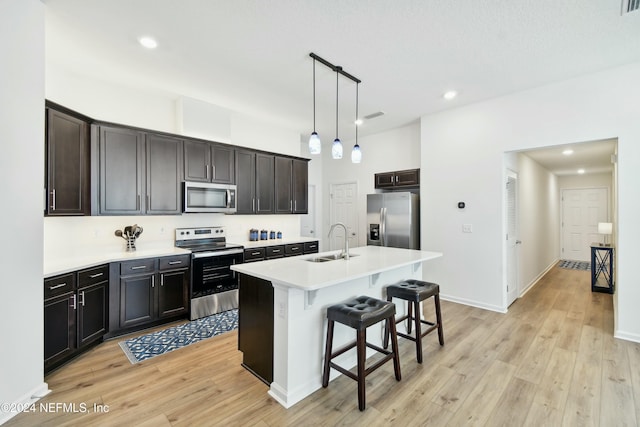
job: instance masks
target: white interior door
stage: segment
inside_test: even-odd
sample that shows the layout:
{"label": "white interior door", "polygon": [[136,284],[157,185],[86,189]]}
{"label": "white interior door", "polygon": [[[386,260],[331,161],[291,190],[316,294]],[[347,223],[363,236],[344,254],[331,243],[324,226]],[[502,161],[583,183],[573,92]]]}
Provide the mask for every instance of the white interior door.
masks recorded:
{"label": "white interior door", "polygon": [[582,189],[563,189],[562,194],[562,258],[567,260],[590,261],[590,246],[592,242],[602,242],[602,237],[597,231],[598,222],[608,222],[608,188],[584,188]]}
{"label": "white interior door", "polygon": [[[356,183],[331,184],[330,195],[330,225],[339,222],[345,223],[347,230],[350,247],[358,246],[358,223],[357,200],[357,187]],[[341,227],[335,228],[329,243],[331,250],[342,249],[344,240],[344,232]]]}
{"label": "white interior door", "polygon": [[517,197],[518,177],[516,173],[512,171],[507,171],[507,178],[505,195],[506,215],[506,276],[507,298],[507,306],[511,305],[517,297],[519,292],[518,271],[518,246],[520,242],[518,239],[518,220]]}
{"label": "white interior door", "polygon": [[308,213],[305,215],[301,215],[301,236],[310,237],[317,237],[316,216],[316,189],[315,185],[308,185]]}

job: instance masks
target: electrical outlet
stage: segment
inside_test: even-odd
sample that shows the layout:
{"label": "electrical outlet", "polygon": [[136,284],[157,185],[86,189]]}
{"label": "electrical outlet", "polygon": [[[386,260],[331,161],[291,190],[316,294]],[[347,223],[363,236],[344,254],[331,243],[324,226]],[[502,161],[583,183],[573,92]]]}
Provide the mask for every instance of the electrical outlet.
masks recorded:
{"label": "electrical outlet", "polygon": [[463,232],[466,233],[473,233],[472,224],[463,224],[462,229]]}

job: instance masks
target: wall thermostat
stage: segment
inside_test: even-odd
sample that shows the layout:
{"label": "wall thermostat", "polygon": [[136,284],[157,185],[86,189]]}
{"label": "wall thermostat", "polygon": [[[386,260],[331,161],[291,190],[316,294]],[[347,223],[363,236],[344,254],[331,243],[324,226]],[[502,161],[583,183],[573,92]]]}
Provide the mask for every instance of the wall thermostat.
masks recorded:
{"label": "wall thermostat", "polygon": [[463,202],[458,202],[458,208],[462,209],[465,208],[465,203]]}

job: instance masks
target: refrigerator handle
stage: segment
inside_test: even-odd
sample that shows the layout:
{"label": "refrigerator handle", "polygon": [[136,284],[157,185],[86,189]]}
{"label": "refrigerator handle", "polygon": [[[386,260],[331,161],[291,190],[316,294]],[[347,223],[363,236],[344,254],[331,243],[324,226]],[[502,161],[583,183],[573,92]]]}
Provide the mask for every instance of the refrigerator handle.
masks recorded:
{"label": "refrigerator handle", "polygon": [[380,209],[380,234],[381,246],[386,246],[386,241],[385,243],[386,237],[386,207],[385,209],[384,207]]}

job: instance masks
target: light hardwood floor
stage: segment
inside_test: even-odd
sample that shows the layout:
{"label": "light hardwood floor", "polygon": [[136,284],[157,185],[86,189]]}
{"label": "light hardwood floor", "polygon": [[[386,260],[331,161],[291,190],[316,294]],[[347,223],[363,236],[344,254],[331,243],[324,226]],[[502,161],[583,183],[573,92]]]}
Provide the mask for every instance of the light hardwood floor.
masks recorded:
{"label": "light hardwood floor", "polygon": [[[590,273],[554,267],[534,288],[502,314],[442,301],[445,347],[439,347],[435,332],[424,339],[425,360],[422,365],[416,364],[413,343],[401,339],[402,382],[395,381],[391,362],[367,377],[367,410],[358,412],[356,382],[342,376],[286,411],[267,395],[267,387],[240,366],[242,354],[236,350],[237,334],[232,332],[135,365],[129,363],[115,340],[103,343],[45,378],[52,391],[41,403],[85,403],[89,413],[41,412],[20,414],[8,422],[7,426],[58,425],[104,425],[179,426],[207,425],[278,426],[338,425],[525,426],[632,426],[640,424],[640,344],[614,339],[612,295],[590,292]],[[93,413],[93,404],[108,405],[108,413]],[[428,316],[433,314],[431,302],[425,310]]]}

